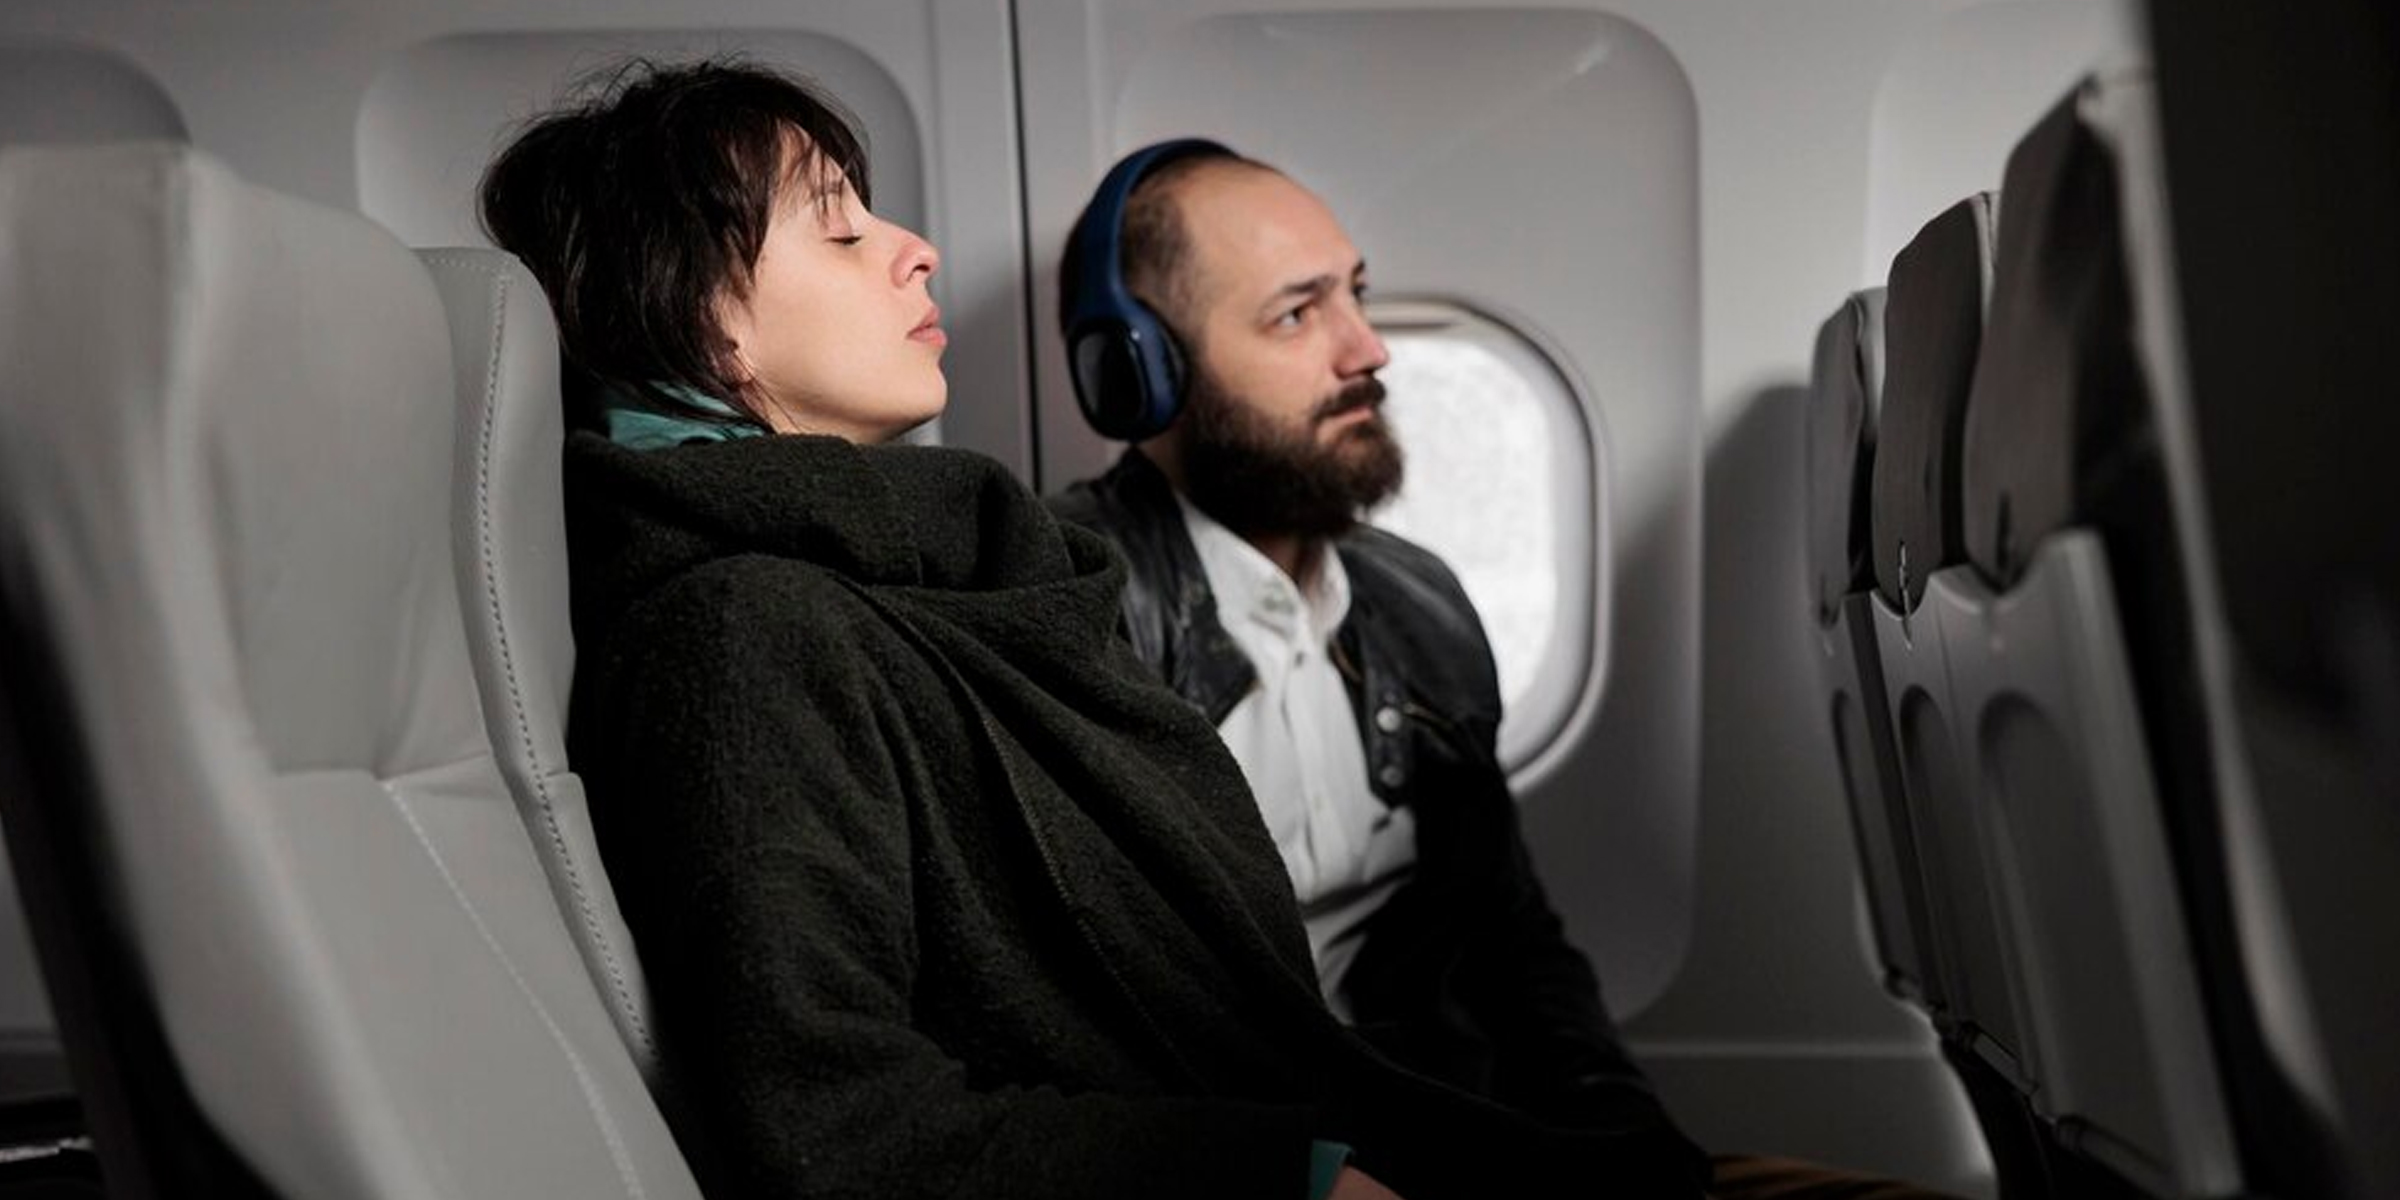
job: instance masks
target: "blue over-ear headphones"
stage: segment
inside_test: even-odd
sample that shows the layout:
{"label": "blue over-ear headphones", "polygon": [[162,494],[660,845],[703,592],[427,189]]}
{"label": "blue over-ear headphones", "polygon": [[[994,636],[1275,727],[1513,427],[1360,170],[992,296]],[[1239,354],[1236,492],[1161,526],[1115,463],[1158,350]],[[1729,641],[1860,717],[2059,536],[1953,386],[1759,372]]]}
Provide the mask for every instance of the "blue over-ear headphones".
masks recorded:
{"label": "blue over-ear headphones", "polygon": [[1070,235],[1061,311],[1071,377],[1082,414],[1096,431],[1115,440],[1140,441],[1162,432],[1174,421],[1183,400],[1187,368],[1175,336],[1158,314],[1133,296],[1123,281],[1120,245],[1126,207],[1135,187],[1148,172],[1170,161],[1197,156],[1235,157],[1224,145],[1202,139],[1179,139],[1151,145],[1128,155],[1108,172]]}

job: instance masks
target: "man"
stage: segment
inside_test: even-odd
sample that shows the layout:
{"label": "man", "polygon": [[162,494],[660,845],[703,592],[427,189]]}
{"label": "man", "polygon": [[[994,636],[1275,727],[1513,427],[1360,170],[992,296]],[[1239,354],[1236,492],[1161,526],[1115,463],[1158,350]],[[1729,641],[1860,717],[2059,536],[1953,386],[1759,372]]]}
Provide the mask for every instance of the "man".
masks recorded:
{"label": "man", "polygon": [[[1135,443],[1112,470],[1051,500],[1059,515],[1112,538],[1130,563],[1122,625],[1139,654],[1217,725],[1247,776],[1294,885],[1327,1005],[1395,1061],[1557,1125],[1675,1126],[1621,1043],[1587,959],[1570,944],[1532,869],[1494,743],[1502,709],[1490,650],[1476,614],[1451,572],[1431,552],[1357,520],[1399,487],[1403,455],[1380,411],[1388,353],[1362,310],[1367,265],[1324,203],[1280,172],[1209,142],[1184,141],[1138,151],[1110,174],[1079,224],[1062,267],[1062,311],[1081,404],[1101,431]],[[1795,1164],[1721,1159],[1718,1195],[1896,1197],[1922,1193]]]}

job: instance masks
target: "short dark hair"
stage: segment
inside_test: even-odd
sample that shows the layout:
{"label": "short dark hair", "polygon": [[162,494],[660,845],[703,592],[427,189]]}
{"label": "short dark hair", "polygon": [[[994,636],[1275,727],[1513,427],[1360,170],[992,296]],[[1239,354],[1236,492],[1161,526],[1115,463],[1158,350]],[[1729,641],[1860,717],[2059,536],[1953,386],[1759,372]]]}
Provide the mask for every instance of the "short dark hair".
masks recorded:
{"label": "short dark hair", "polygon": [[[1119,240],[1120,267],[1125,285],[1134,296],[1152,309],[1191,351],[1196,351],[1197,326],[1190,318],[1198,300],[1196,276],[1191,268],[1191,236],[1177,197],[1182,182],[1212,166],[1238,166],[1274,173],[1275,168],[1232,152],[1200,151],[1170,160],[1144,173],[1127,198]],[[1082,267],[1071,237],[1058,267],[1061,329],[1072,317],[1075,283]]]}
{"label": "short dark hair", "polygon": [[545,289],[556,315],[564,361],[581,386],[570,387],[570,420],[593,422],[592,393],[611,386],[662,412],[722,422],[726,417],[683,402],[662,385],[690,389],[733,405],[741,422],[767,426],[765,403],[738,364],[716,307],[723,298],[747,294],[781,187],[798,180],[824,185],[845,177],[862,203],[872,203],[865,143],[851,114],[811,83],[764,66],[720,58],[672,65],[636,58],[587,78],[571,89],[566,105],[529,121],[486,169],[479,190],[481,224],[494,243],[521,259]]}

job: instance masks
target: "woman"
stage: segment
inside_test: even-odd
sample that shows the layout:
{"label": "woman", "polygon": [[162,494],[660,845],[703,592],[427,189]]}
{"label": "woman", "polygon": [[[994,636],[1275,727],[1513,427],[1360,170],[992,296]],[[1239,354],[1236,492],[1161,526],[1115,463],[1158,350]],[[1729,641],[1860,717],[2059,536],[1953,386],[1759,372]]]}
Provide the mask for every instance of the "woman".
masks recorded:
{"label": "woman", "polygon": [[1156,684],[1113,633],[1124,569],[1097,538],[1058,525],[1004,469],[970,453],[884,444],[944,407],[939,318],[925,289],[940,260],[923,238],[873,215],[864,152],[845,118],[801,84],[752,67],[633,67],[590,102],[538,121],[493,163],[482,188],[486,228],[535,272],[552,299],[578,395],[567,459],[575,628],[582,651],[571,734],[607,860],[652,982],[666,1086],[704,1182],[723,1195],[1322,1196],[1460,1196],[1529,1191],[1566,1176],[1618,1195],[1693,1195],[1695,1158],[1645,1135],[1546,1130],[1390,1067],[1357,1044],[1322,1007],[1289,886],[1239,773],[1203,717]]}

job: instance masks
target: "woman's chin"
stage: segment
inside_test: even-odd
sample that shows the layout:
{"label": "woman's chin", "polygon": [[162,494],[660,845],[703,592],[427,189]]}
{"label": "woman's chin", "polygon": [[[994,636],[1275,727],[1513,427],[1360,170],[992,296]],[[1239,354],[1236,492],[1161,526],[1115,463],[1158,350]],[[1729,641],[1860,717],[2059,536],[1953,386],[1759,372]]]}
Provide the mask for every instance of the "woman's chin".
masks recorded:
{"label": "woman's chin", "polygon": [[897,441],[927,426],[940,417],[946,407],[945,396],[937,394],[930,403],[913,406],[882,425],[871,437],[859,439],[880,443]]}
{"label": "woman's chin", "polygon": [[931,387],[927,389],[920,404],[916,405],[910,425],[912,429],[937,419],[946,411],[949,397],[946,376],[936,372]]}

